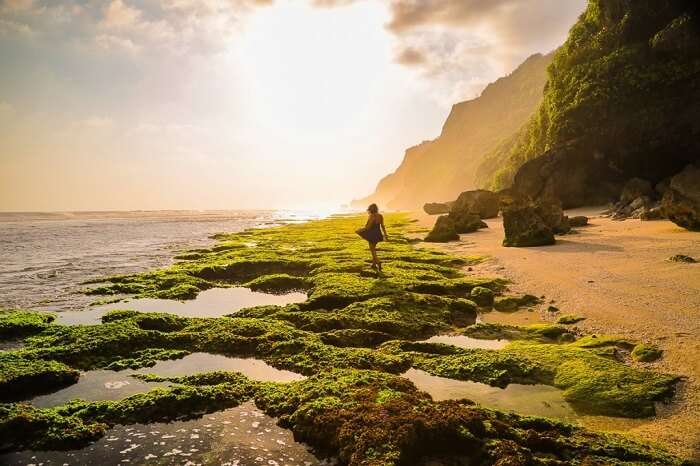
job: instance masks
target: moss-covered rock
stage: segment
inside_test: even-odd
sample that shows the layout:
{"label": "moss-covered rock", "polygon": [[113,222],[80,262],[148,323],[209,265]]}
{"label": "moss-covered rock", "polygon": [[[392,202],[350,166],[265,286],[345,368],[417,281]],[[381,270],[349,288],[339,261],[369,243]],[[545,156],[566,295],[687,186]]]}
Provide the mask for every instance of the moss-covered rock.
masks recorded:
{"label": "moss-covered rock", "polygon": [[485,307],[489,307],[493,305],[494,301],[494,293],[491,289],[484,287],[479,286],[472,289],[470,293],[470,299],[480,306]]}
{"label": "moss-covered rock", "polygon": [[585,317],[580,316],[571,314],[566,314],[561,316],[557,319],[557,323],[559,324],[566,325],[570,325],[575,324],[581,321],[585,320]]}
{"label": "moss-covered rock", "polygon": [[644,362],[652,362],[657,360],[661,357],[663,352],[658,346],[651,344],[637,344],[633,349],[631,353],[632,358],[637,361]]}
{"label": "moss-covered rock", "polygon": [[541,302],[535,295],[525,295],[498,296],[494,298],[493,307],[499,311],[514,311],[521,307],[531,306]]}
{"label": "moss-covered rock", "polygon": [[26,357],[24,351],[16,351],[14,352],[0,352],[0,401],[19,399],[52,391],[77,382],[79,377],[79,371],[71,368],[66,365],[54,360],[40,360],[30,357]]}
{"label": "moss-covered rock", "polygon": [[[148,380],[165,380],[175,385],[114,402],[76,403],[49,409],[37,409],[21,404],[0,405],[0,434],[7,448],[76,448],[100,436],[114,423],[152,422],[225,408],[255,396],[257,404],[321,452],[355,465],[401,464],[437,455],[443,460],[489,462],[531,457],[534,464],[569,464],[634,458],[650,463],[675,460],[654,449],[582,431],[560,423],[499,413],[464,402],[434,402],[398,375],[413,366],[437,375],[478,381],[500,386],[515,382],[548,384],[564,389],[566,398],[581,412],[627,416],[653,415],[653,402],[671,392],[675,378],[627,366],[612,356],[618,348],[631,349],[631,343],[615,337],[590,336],[568,343],[575,336],[560,325],[528,326],[475,325],[477,305],[470,299],[493,298],[495,307],[511,310],[538,302],[534,296],[500,296],[504,283],[496,279],[462,276],[458,268],[469,261],[434,251],[415,249],[404,235],[410,224],[402,215],[386,215],[391,241],[381,244],[385,272],[383,278],[365,272],[369,252],[353,233],[358,217],[340,217],[304,224],[218,236],[219,245],[182,256],[180,261],[164,270],[109,278],[102,291],[108,294],[130,292],[142,297],[172,296],[181,299],[208,287],[242,285],[274,292],[303,286],[310,296],[305,303],[247,308],[231,316],[207,319],[123,310],[106,313],[100,325],[64,326],[47,321],[32,329],[21,350],[0,354],[4,387],[15,391],[25,386],[24,376],[53,378],[47,389],[57,388],[62,376],[77,377],[77,369],[141,367],[195,351],[262,359],[273,366],[308,375],[308,379],[283,385],[252,382],[239,374],[222,372],[167,378],[143,376]],[[503,350],[468,350],[449,345],[412,342],[443,332],[512,340]],[[547,460],[540,463],[543,442],[551,442]],[[16,314],[23,323],[36,319],[33,313]]]}
{"label": "moss-covered rock", "polygon": [[49,326],[49,324],[55,320],[55,314],[44,312],[43,313],[17,310],[0,309],[0,339],[14,338],[21,337],[37,333]]}
{"label": "moss-covered rock", "polygon": [[329,371],[293,384],[268,384],[261,387],[255,398],[256,404],[269,414],[280,418],[280,423],[294,432],[295,438],[311,445],[322,456],[337,456],[342,464],[375,466],[384,465],[415,464],[437,459],[443,464],[518,464],[547,465],[622,464],[626,461],[642,464],[679,464],[679,460],[659,450],[634,443],[617,436],[594,434],[569,425],[544,419],[505,414],[480,408],[465,400],[432,402],[426,394],[419,392],[407,379],[369,371]]}

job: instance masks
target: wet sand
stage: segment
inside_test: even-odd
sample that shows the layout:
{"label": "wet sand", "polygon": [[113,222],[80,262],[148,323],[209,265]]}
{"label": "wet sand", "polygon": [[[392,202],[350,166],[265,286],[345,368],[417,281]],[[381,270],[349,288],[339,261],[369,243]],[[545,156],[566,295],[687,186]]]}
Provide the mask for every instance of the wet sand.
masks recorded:
{"label": "wet sand", "polygon": [[[687,231],[668,221],[642,222],[638,220],[615,221],[600,216],[601,208],[571,210],[568,215],[586,215],[590,217],[590,226],[577,229],[578,233],[559,237],[553,246],[529,248],[507,248],[500,246],[504,236],[501,218],[486,220],[490,228],[461,236],[461,241],[444,244],[421,243],[421,246],[435,248],[457,254],[486,256],[486,260],[465,270],[466,274],[497,276],[511,280],[509,287],[512,291],[545,296],[545,301],[537,310],[512,313],[491,312],[484,317],[484,321],[523,324],[555,320],[558,315],[576,314],[587,318],[574,326],[588,333],[615,334],[639,341],[657,343],[664,351],[663,359],[652,364],[641,364],[662,372],[685,376],[671,405],[660,408],[656,417],[646,421],[633,420],[613,425],[591,417],[586,423],[590,428],[621,430],[646,441],[659,442],[675,453],[700,461],[700,264],[671,263],[668,258],[676,254],[683,254],[700,259],[700,233]],[[416,214],[422,226],[431,227],[435,217]],[[546,309],[550,304],[560,309],[559,314],[551,314]]]}

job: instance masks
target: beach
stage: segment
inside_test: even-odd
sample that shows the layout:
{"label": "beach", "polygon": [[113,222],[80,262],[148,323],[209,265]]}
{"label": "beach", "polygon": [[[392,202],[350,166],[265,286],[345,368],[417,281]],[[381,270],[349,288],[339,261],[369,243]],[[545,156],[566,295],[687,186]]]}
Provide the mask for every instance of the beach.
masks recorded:
{"label": "beach", "polygon": [[[664,351],[664,358],[652,364],[636,363],[663,372],[685,376],[671,406],[661,406],[653,420],[627,422],[613,426],[590,419],[587,425],[592,428],[625,430],[629,434],[650,441],[661,442],[680,454],[700,459],[700,276],[700,265],[668,261],[672,255],[681,254],[700,258],[700,239],[696,233],[685,230],[668,221],[643,222],[638,220],[615,221],[602,216],[601,207],[577,209],[566,213],[570,216],[587,215],[591,219],[588,226],[576,229],[576,233],[558,237],[554,246],[523,248],[508,248],[500,245],[504,236],[502,218],[486,220],[489,228],[461,236],[461,241],[441,244],[424,243],[426,247],[461,255],[485,256],[482,262],[463,268],[467,275],[502,277],[510,281],[509,287],[512,291],[546,297],[543,302],[534,312],[521,311],[513,313],[492,312],[485,317],[486,322],[525,324],[555,321],[560,315],[573,314],[587,318],[574,326],[586,333],[611,334],[659,345]],[[435,218],[424,214],[415,214],[420,224],[430,229]],[[558,314],[546,310],[549,306],[559,308]]]}

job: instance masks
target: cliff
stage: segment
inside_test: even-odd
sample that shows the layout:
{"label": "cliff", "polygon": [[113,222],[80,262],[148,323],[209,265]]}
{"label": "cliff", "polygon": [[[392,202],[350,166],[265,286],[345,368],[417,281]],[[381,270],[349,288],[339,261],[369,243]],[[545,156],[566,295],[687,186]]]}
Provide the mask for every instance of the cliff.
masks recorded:
{"label": "cliff", "polygon": [[453,200],[464,190],[476,187],[483,183],[476,179],[477,168],[487,154],[493,151],[503,140],[513,136],[528,120],[536,110],[542,99],[542,92],[546,79],[546,69],[553,56],[536,54],[528,58],[511,74],[488,85],[478,98],[454,105],[437,139],[424,142],[407,150],[404,158],[397,170],[380,181],[374,193],[365,198],[353,201],[353,205],[363,207],[372,202],[394,209],[416,209],[426,202]]}
{"label": "cliff", "polygon": [[549,70],[542,103],[530,120],[519,132],[489,154],[476,172],[483,179],[490,179],[488,186],[494,189],[509,187],[515,182],[515,187],[532,196],[547,194],[561,199],[567,207],[616,199],[625,181],[633,177],[639,177],[655,183],[680,171],[685,165],[700,160],[700,25],[697,2],[684,0],[590,0],[587,8],[573,27],[564,45],[557,50]]}

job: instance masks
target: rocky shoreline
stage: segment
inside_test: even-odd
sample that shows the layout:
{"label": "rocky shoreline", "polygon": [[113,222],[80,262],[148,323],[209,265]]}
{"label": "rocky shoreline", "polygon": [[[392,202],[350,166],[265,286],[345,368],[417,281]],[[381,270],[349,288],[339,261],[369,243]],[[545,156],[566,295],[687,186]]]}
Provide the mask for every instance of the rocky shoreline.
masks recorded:
{"label": "rocky shoreline", "polygon": [[[649,349],[627,339],[582,333],[563,323],[532,326],[477,325],[480,314],[505,312],[532,305],[539,298],[509,294],[503,279],[463,275],[460,269],[481,259],[416,248],[409,236],[420,229],[403,214],[386,215],[391,241],[381,245],[385,273],[381,277],[369,270],[365,245],[352,234],[361,217],[341,216],[307,223],[220,236],[215,247],[188,252],[171,268],[108,279],[87,291],[97,295],[192,299],[201,290],[223,286],[242,286],[279,293],[302,290],[309,294],[305,303],[248,308],[226,317],[203,319],[166,314],[113,311],[104,316],[99,326],[60,326],[45,314],[17,311],[0,312],[0,338],[24,340],[22,348],[0,352],[1,391],[0,428],[1,450],[77,448],[98,439],[116,424],[144,423],[199,416],[251,400],[314,449],[320,457],[334,456],[343,464],[413,464],[432,459],[448,464],[683,464],[683,460],[660,449],[611,434],[596,433],[558,421],[495,411],[465,400],[434,401],[400,374],[413,367],[437,376],[479,382],[499,387],[514,383],[552,385],[560,390],[578,413],[637,418],[654,415],[656,401],[671,396],[679,378],[630,365],[631,353],[647,354]],[[40,409],[25,402],[31,391],[52,391],[78,380],[79,370],[149,366],[162,359],[177,358],[194,351],[258,358],[273,366],[306,375],[306,379],[287,383],[257,382],[235,372],[214,372],[167,379],[172,385],[116,401],[74,402],[59,407]],[[460,334],[483,339],[506,339],[510,342],[502,349],[465,348],[419,341],[438,334]]]}

